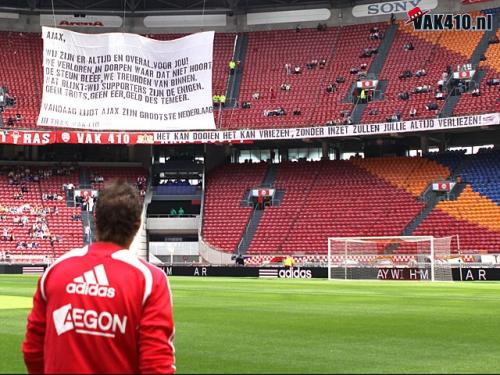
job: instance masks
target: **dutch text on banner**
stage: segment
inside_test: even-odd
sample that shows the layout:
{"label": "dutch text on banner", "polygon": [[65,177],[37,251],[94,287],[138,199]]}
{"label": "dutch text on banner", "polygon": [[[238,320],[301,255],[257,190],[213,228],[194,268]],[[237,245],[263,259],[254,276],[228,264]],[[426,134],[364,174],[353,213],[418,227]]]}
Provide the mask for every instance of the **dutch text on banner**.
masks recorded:
{"label": "dutch text on banner", "polygon": [[65,30],[43,27],[44,50],[43,57],[44,78],[42,103],[37,125],[42,126],[96,130],[153,130],[160,131],[183,130],[215,130],[212,99],[212,68],[214,32],[202,32],[171,41],[159,41],[132,34],[120,33],[98,34],[83,34]]}
{"label": "dutch text on banner", "polygon": [[485,114],[471,115],[448,118],[411,120],[392,123],[384,123],[288,128],[276,128],[203,131],[145,131],[139,132],[119,131],[53,131],[5,130],[0,133],[0,144],[29,145],[45,145],[57,143],[66,144],[107,144],[111,145],[160,144],[237,143],[252,143],[256,141],[267,141],[304,139],[359,137],[378,135],[414,134],[421,132],[446,131],[472,129],[477,130],[487,127],[500,127],[500,112]]}

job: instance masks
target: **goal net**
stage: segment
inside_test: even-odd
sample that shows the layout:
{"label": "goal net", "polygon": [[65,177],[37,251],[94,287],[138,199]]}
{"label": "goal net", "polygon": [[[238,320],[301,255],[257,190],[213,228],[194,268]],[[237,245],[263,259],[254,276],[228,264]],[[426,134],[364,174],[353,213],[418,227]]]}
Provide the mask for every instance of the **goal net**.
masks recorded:
{"label": "goal net", "polygon": [[451,265],[449,261],[452,237],[435,238],[431,236],[401,236],[397,237],[333,237],[328,239],[328,279],[373,279],[396,280],[433,280],[452,281]]}

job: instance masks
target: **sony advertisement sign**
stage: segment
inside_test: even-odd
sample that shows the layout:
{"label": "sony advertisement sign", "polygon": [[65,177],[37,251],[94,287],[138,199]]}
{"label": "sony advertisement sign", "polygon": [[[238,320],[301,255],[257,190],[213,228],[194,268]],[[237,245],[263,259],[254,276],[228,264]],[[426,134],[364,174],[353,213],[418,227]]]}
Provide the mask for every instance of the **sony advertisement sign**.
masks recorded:
{"label": "sony advertisement sign", "polygon": [[428,10],[435,9],[438,5],[438,0],[402,0],[398,1],[392,1],[354,6],[352,10],[353,17],[364,17],[382,15],[387,15],[399,13],[406,13],[416,7],[419,7],[423,10]]}

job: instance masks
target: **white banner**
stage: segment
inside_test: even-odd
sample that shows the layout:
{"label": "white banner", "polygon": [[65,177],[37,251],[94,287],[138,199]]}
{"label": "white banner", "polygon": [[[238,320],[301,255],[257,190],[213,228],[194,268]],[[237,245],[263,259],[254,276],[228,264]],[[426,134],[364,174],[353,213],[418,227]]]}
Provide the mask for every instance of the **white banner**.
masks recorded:
{"label": "white banner", "polygon": [[252,143],[256,141],[269,140],[305,139],[320,138],[324,139],[333,138],[357,137],[406,133],[427,132],[460,129],[466,129],[477,130],[484,127],[500,125],[500,113],[492,113],[488,114],[463,116],[450,118],[412,120],[403,122],[350,125],[343,125],[308,127],[301,128],[247,129],[224,131],[181,131],[159,132],[146,131],[142,132],[104,132],[82,131],[29,131],[7,130],[0,132],[0,144],[9,144],[31,146],[54,144],[74,144],[125,145],[148,144],[227,143]]}
{"label": "white banner", "polygon": [[398,122],[351,125],[338,125],[314,127],[294,128],[256,129],[223,131],[179,132],[154,132],[154,143],[176,144],[183,143],[208,143],[229,142],[233,143],[264,140],[308,139],[315,138],[329,138],[391,134],[397,134],[430,131],[437,131],[470,128],[495,125],[499,125],[500,112],[488,114],[434,119],[413,120]]}
{"label": "white banner", "polygon": [[43,61],[44,79],[42,103],[37,125],[44,126],[98,130],[157,130],[161,131],[180,130],[198,130],[215,129],[212,101],[212,68],[214,32],[202,32],[171,41],[159,41],[132,34],[119,33],[97,34],[81,34],[66,30],[43,27],[44,47]]}

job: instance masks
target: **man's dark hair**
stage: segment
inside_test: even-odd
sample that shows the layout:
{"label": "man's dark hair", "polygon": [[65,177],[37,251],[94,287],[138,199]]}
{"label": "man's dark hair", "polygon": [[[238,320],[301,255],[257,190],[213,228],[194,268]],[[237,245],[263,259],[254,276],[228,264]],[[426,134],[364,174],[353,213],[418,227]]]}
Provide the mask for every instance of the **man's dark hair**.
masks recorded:
{"label": "man's dark hair", "polygon": [[141,218],[142,206],[139,195],[137,190],[124,180],[116,180],[106,186],[99,194],[95,209],[97,237],[99,241],[111,242],[125,247],[134,237],[139,227]]}

